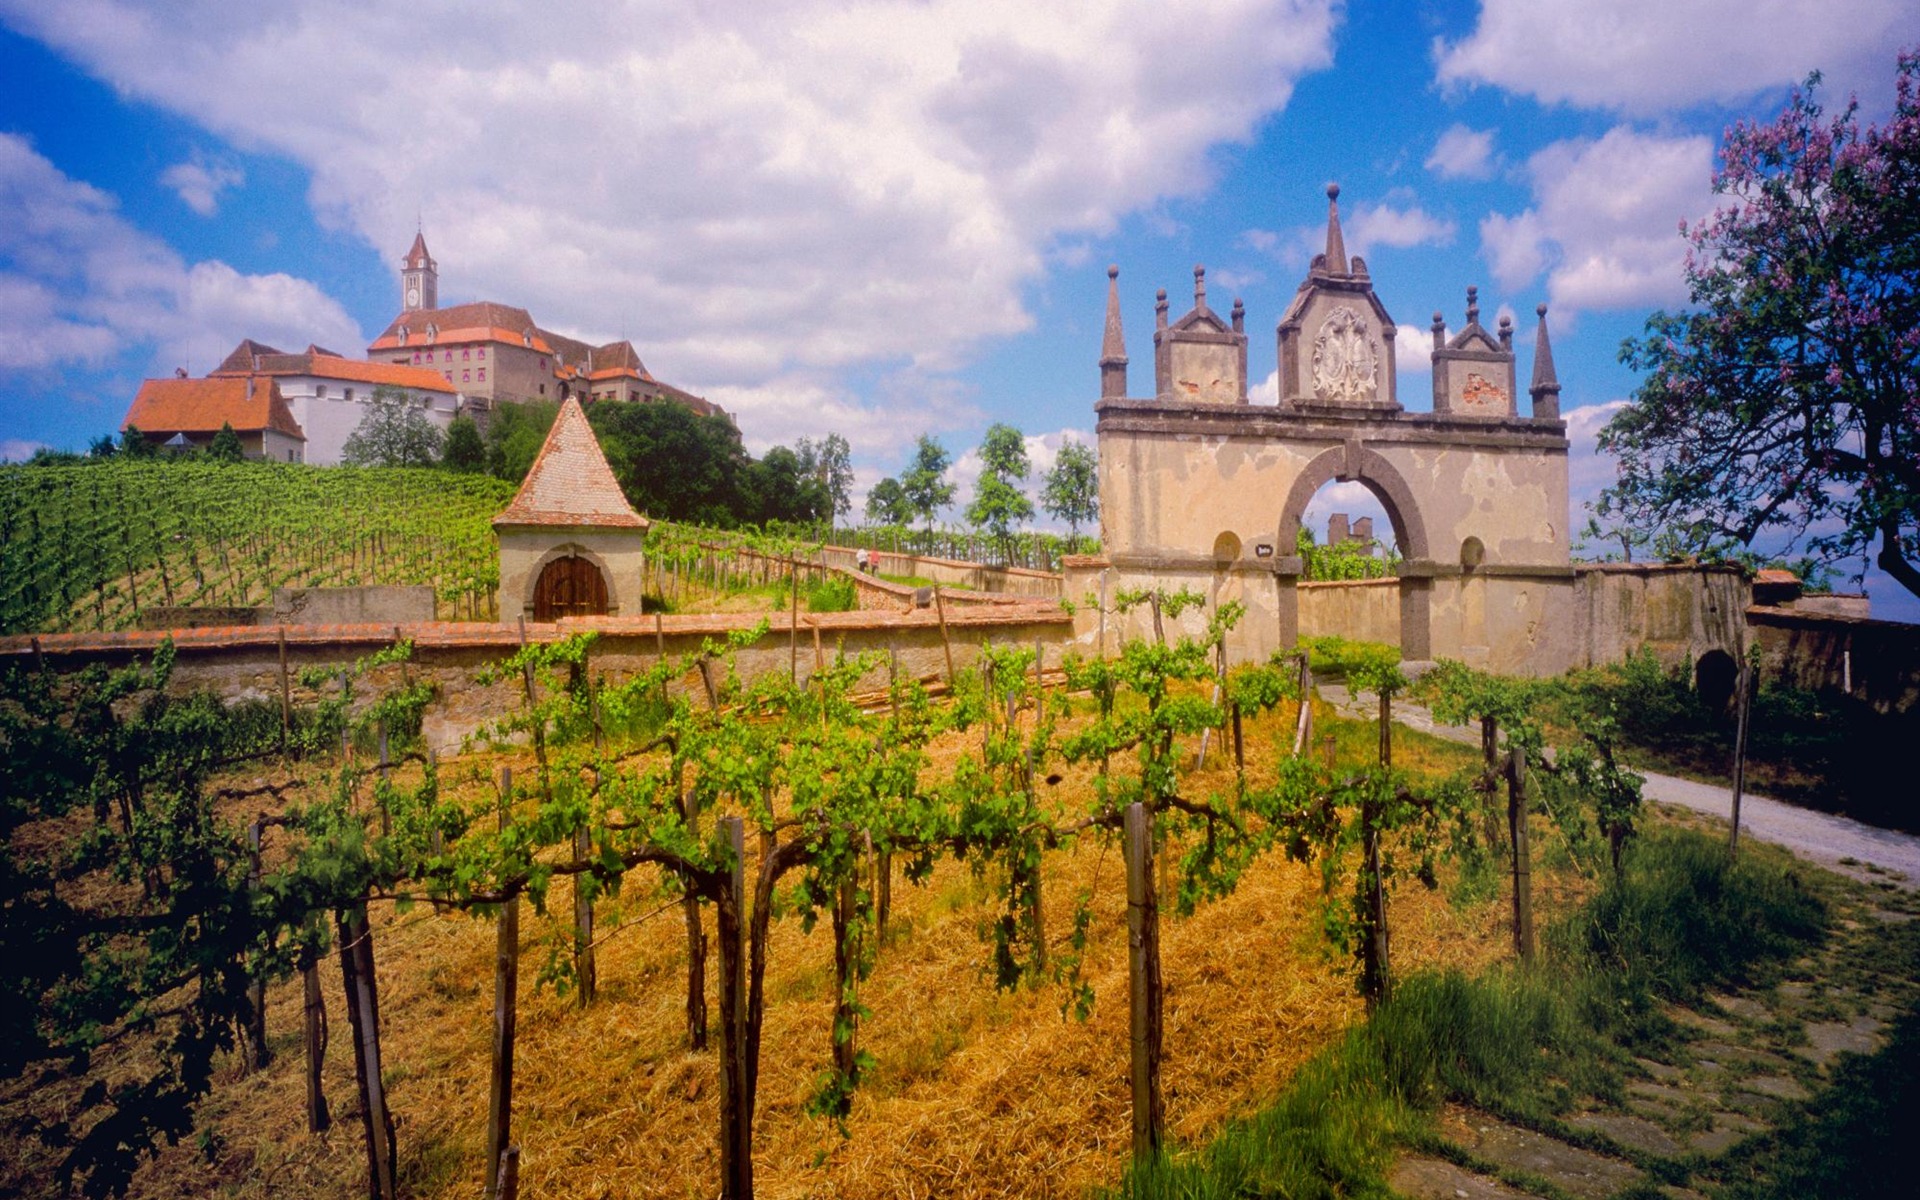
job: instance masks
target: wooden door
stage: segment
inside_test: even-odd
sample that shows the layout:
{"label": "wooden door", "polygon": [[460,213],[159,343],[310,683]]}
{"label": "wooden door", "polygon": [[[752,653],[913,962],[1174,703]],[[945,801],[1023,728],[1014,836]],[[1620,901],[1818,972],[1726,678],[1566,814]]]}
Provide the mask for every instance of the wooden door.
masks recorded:
{"label": "wooden door", "polygon": [[542,570],[535,587],[533,619],[542,622],[550,622],[562,616],[602,615],[608,611],[606,580],[600,571],[589,559],[575,556],[552,560]]}

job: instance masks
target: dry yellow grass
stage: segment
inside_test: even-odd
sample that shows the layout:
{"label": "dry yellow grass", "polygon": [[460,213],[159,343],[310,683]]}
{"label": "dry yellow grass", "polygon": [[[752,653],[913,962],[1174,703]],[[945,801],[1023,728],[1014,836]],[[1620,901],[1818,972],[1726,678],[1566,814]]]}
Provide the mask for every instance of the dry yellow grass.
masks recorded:
{"label": "dry yellow grass", "polygon": [[[1118,1177],[1129,1151],[1124,881],[1118,851],[1091,837],[1048,859],[1045,881],[1051,935],[1063,938],[1075,893],[1092,889],[1095,917],[1084,969],[1098,1000],[1088,1022],[1062,1017],[1060,988],[996,992],[976,928],[985,891],[964,865],[945,861],[920,888],[895,880],[892,934],[862,995],[872,1012],[860,1041],[880,1062],[856,1097],[846,1137],[802,1108],[830,1053],[832,946],[825,924],[807,937],[794,919],[775,922],[771,942],[755,1145],[757,1186],[764,1197],[1071,1196]],[[532,984],[540,963],[567,935],[568,885],[555,887],[551,919],[525,915],[513,1135],[523,1146],[523,1195],[589,1197],[705,1197],[717,1193],[717,1054],[685,1050],[685,936],[678,905],[665,906],[654,875],[641,870],[600,914],[599,997],[589,1010]],[[1167,1114],[1172,1138],[1191,1147],[1277,1092],[1301,1063],[1360,1015],[1348,969],[1319,940],[1319,870],[1271,855],[1254,865],[1234,894],[1185,918],[1163,915]],[[482,1184],[495,929],[487,920],[420,909],[375,914],[384,1044],[406,1194],[426,1198],[478,1196]],[[322,1138],[304,1133],[297,984],[275,987],[269,999],[275,1063],[250,1077],[231,1070],[202,1108],[202,1126],[218,1134],[213,1152],[175,1146],[139,1174],[134,1195],[334,1196],[363,1189],[364,1168],[338,968],[324,970],[332,1032],[325,1082],[336,1125]],[[1410,883],[1393,900],[1395,970],[1445,963],[1472,970],[1505,954],[1508,934],[1502,901],[1462,910]],[[1249,771],[1259,778],[1291,724],[1285,715],[1248,726]],[[1229,784],[1232,758],[1217,746],[1205,772],[1185,785],[1194,795]],[[1087,773],[1074,771],[1058,786],[1064,804],[1083,798]]]}

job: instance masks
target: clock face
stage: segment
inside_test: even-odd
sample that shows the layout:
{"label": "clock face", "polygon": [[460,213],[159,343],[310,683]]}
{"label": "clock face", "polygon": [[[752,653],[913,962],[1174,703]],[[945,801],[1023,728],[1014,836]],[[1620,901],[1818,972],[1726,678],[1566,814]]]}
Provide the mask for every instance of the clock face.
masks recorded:
{"label": "clock face", "polygon": [[420,289],[416,286],[414,287],[409,287],[406,294],[406,301],[409,306],[413,306],[418,304],[420,299]]}

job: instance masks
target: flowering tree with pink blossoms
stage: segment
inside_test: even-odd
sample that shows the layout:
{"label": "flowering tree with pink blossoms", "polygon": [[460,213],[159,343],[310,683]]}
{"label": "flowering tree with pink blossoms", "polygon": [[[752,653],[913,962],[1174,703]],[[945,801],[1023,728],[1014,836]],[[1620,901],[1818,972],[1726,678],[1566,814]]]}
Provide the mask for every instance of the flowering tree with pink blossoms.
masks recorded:
{"label": "flowering tree with pink blossoms", "polygon": [[1726,202],[1699,224],[1684,224],[1691,310],[1652,315],[1642,336],[1624,343],[1621,360],[1645,374],[1633,401],[1602,430],[1599,444],[1619,456],[1620,477],[1595,506],[1599,517],[1653,532],[1682,551],[1743,553],[1765,532],[1828,562],[1868,557],[1910,591],[1920,595],[1920,227],[1920,48],[1899,55],[1895,109],[1885,124],[1861,126],[1855,101],[1830,118],[1816,101],[1817,74],[1766,124],[1739,122],[1726,133],[1713,188]]}

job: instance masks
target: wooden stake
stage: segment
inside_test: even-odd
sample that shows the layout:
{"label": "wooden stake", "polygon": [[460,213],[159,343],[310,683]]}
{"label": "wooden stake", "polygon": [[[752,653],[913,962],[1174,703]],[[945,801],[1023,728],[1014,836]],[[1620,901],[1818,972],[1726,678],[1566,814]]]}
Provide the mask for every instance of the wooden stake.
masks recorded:
{"label": "wooden stake", "polygon": [[[264,1069],[271,1062],[271,1053],[268,1045],[266,1013],[266,987],[264,977],[256,975],[250,986],[248,1019],[249,1069],[254,1070]],[[257,892],[261,881],[261,850],[264,825],[262,819],[256,819],[248,827],[248,888]]]}
{"label": "wooden stake", "polygon": [[299,965],[303,995],[303,1038],[305,1045],[305,1078],[307,1102],[307,1126],[310,1133],[324,1132],[330,1127],[331,1119],[323,1088],[322,1071],[328,1040],[328,1030],[324,998],[321,990],[317,963],[311,952],[302,952]]}
{"label": "wooden stake", "polygon": [[797,559],[790,563],[790,588],[791,598],[789,647],[790,651],[790,681],[797,686],[797,664],[798,644],[797,639],[799,602],[798,591],[798,569]]}
{"label": "wooden stake", "polygon": [[720,1084],[722,1117],[721,1132],[722,1197],[726,1200],[751,1200],[753,1188],[749,1073],[747,1038],[748,1012],[746,923],[747,919],[744,871],[744,827],[738,816],[721,819],[722,834],[731,850],[732,860],[717,908],[721,966],[720,1000],[722,1032]]}
{"label": "wooden stake", "polygon": [[362,1127],[368,1149],[368,1200],[397,1200],[396,1144],[394,1126],[386,1101],[380,1048],[377,988],[369,925],[364,905],[359,905],[339,917],[338,930],[343,979],[355,1052],[355,1071],[362,1117]]}
{"label": "wooden stake", "polygon": [[1754,680],[1751,664],[1743,660],[1736,678],[1736,730],[1731,801],[1729,852],[1737,854],[1739,837],[1741,805],[1744,787],[1748,733]]}
{"label": "wooden stake", "polygon": [[1311,694],[1313,683],[1309,657],[1304,653],[1300,655],[1299,677],[1300,706],[1297,718],[1293,757],[1300,757],[1309,745],[1312,727],[1311,704]]}
{"label": "wooden stake", "polygon": [[940,586],[936,583],[933,592],[945,656],[948,685],[953,686],[955,673],[950,637],[944,607],[944,603]]}
{"label": "wooden stake", "polygon": [[[592,895],[587,872],[573,876],[575,930],[573,956],[579,1006],[584,1008],[592,1004],[597,982],[597,976],[593,941],[594,921]],[[591,833],[583,827],[574,832],[573,845],[576,861],[585,861],[592,852]]]}
{"label": "wooden stake", "polygon": [[1391,692],[1382,689],[1378,697],[1378,719],[1379,763],[1384,768],[1392,768],[1391,718]]}
{"label": "wooden stake", "polygon": [[1509,832],[1512,848],[1512,902],[1514,918],[1514,940],[1516,953],[1525,961],[1532,961],[1534,945],[1530,890],[1530,854],[1528,816],[1525,795],[1525,762],[1518,748],[1509,750],[1506,771],[1509,793]]}
{"label": "wooden stake", "polygon": [[[487,1174],[489,1200],[498,1200],[503,1158],[510,1140],[514,1048],[517,1012],[517,968],[519,899],[517,895],[503,905],[498,918],[496,946],[496,979],[489,1106],[486,1136],[488,1157]],[[511,770],[503,767],[498,828],[506,829],[511,801]]]}
{"label": "wooden stake", "polygon": [[517,1200],[518,1188],[519,1164],[521,1149],[517,1143],[507,1146],[501,1158],[498,1175],[492,1192],[499,1200]]}
{"label": "wooden stake", "polygon": [[286,754],[291,722],[290,681],[285,624],[278,626],[277,635],[281,710],[281,753]]}
{"label": "wooden stake", "polygon": [[1151,1160],[1160,1153],[1163,1118],[1159,1082],[1161,1047],[1160,975],[1156,903],[1154,890],[1151,816],[1140,802],[1133,802],[1125,812],[1125,825],[1128,907],[1131,1042],[1130,1071],[1132,1098],[1132,1149],[1136,1163]]}

